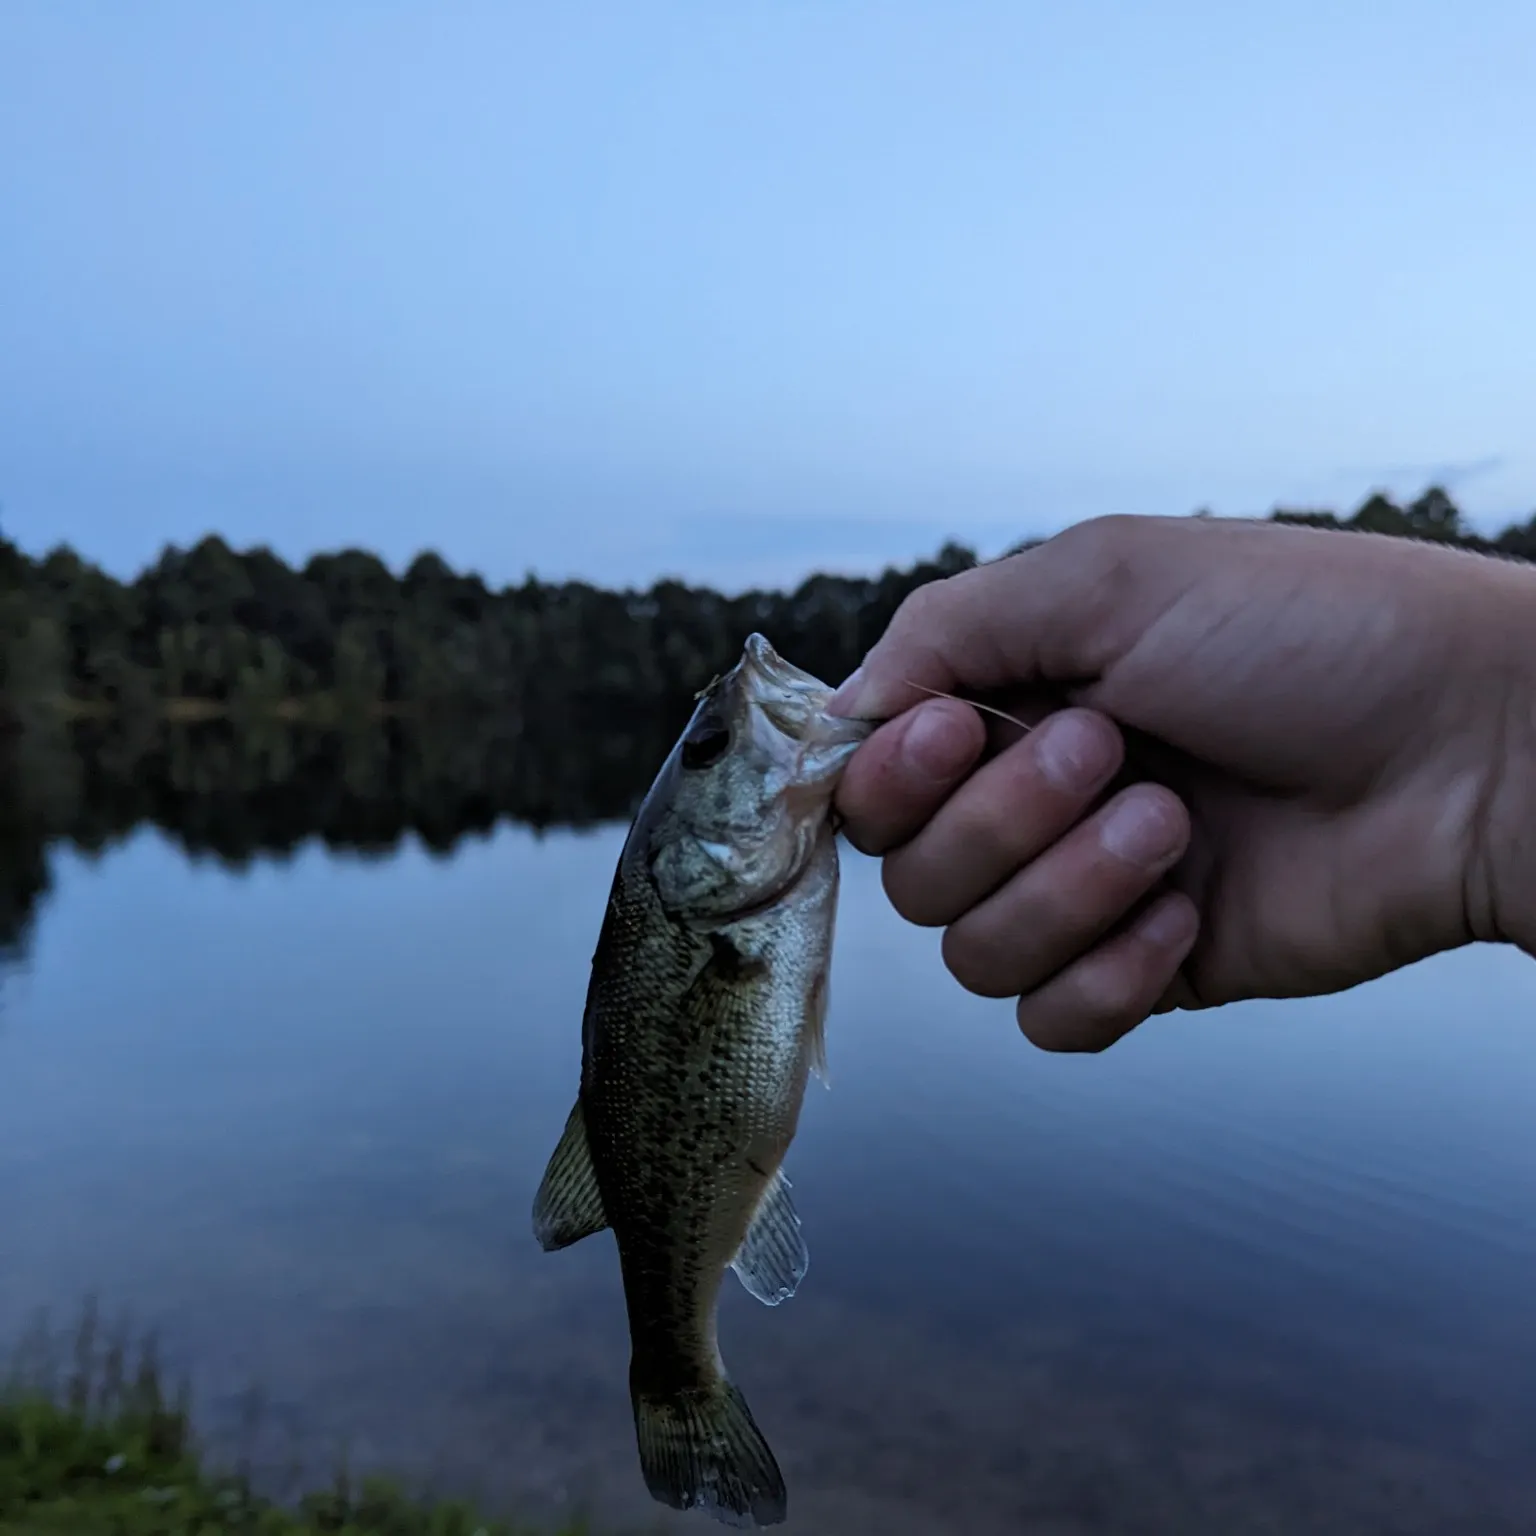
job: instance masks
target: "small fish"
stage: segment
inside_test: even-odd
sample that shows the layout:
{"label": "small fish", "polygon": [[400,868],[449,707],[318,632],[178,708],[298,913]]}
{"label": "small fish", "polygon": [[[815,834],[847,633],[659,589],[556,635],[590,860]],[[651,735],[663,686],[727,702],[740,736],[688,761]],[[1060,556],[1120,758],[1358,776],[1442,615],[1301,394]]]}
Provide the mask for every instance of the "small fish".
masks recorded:
{"label": "small fish", "polygon": [[708,686],[637,814],[621,854],[593,962],[583,1023],[580,1091],[534,1202],[534,1231],[545,1250],[561,1249],[607,1227],[616,1235],[631,1334],[630,1386],[642,1472],[653,1498],[678,1509],[702,1508],[729,1525],[774,1525],[786,1517],[786,1488],[773,1453],[724,1367],[717,1343],[717,1299],[728,1268],[758,1300],[773,1306],[793,1295],[808,1267],[807,1249],[781,1164],[795,1133],[809,1070],[824,1072],[824,1029],[838,880],[832,797],[845,763],[874,725],[825,715],[831,689],[778,656],[763,636],[753,634],[734,670]]}

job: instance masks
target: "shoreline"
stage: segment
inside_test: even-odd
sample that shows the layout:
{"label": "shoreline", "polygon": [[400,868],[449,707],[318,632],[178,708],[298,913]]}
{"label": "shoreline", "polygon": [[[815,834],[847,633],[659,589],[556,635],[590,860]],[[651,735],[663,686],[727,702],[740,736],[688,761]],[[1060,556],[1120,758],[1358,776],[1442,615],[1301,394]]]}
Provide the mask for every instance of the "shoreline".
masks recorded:
{"label": "shoreline", "polygon": [[0,1532],[5,1536],[304,1536],[344,1532],[352,1536],[594,1536],[583,1520],[553,1528],[493,1517],[466,1502],[415,1497],[387,1477],[352,1478],[343,1466],[328,1485],[282,1501],[256,1491],[243,1465],[221,1470],[198,1444],[186,1391],[167,1394],[152,1339],[130,1348],[123,1333],[99,1340],[95,1310],[89,1305],[74,1335],[72,1367],[61,1378],[54,1343],[39,1328],[21,1342],[0,1382]]}

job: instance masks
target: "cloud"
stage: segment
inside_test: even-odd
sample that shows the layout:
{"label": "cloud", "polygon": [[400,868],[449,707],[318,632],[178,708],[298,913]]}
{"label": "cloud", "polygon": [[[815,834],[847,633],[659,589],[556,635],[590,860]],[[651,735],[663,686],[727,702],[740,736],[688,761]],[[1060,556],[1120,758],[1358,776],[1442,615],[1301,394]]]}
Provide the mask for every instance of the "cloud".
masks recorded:
{"label": "cloud", "polygon": [[1449,491],[1463,486],[1475,480],[1495,474],[1511,466],[1508,455],[1495,454],[1473,459],[1342,467],[1333,473],[1336,479],[1400,485],[1405,482],[1422,486],[1437,485]]}

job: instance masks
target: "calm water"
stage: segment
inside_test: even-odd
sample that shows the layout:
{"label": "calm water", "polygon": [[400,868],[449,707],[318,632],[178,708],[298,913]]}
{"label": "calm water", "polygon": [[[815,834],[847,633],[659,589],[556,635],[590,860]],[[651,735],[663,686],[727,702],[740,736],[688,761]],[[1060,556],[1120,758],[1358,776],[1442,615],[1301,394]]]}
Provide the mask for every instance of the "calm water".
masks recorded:
{"label": "calm water", "polygon": [[[940,967],[935,935],[905,928],[881,902],[876,866],[849,855],[834,980],[830,1093],[813,1086],[790,1164],[813,1258],[799,1297],[773,1312],[728,1286],[722,1324],[725,1353],[779,1454],[791,1486],[791,1531],[845,1533],[1531,1532],[1536,1521],[1536,965],[1508,952],[1466,951],[1337,999],[1154,1022],[1103,1058],[1051,1059],[1018,1039],[1007,1006],[967,998]],[[542,837],[510,828],[441,860],[413,847],[371,862],[312,851],[238,875],[191,861],[148,831],[95,862],[60,853],[27,966],[0,984],[0,1327],[14,1333],[41,1303],[65,1312],[88,1291],[162,1329],[213,1433],[232,1435],[242,1388],[264,1389],[267,1455],[324,1461],[346,1439],[357,1462],[386,1464],[542,1511],[573,1503],[671,1530],[641,1488],[628,1412],[623,1308],[610,1238],[544,1256],[529,1235],[530,1198],[575,1091],[585,974],[621,830]]]}

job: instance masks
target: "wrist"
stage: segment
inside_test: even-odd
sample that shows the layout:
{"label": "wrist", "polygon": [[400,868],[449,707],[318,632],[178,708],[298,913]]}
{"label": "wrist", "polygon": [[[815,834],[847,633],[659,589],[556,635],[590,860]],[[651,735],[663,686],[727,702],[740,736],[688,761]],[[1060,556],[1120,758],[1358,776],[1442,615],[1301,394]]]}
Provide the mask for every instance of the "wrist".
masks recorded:
{"label": "wrist", "polygon": [[1466,883],[1468,913],[1473,938],[1514,944],[1536,956],[1536,567],[1491,561],[1485,592],[1479,594],[1491,650],[1485,653],[1466,682],[1489,707],[1485,739],[1488,764],[1478,831]]}

